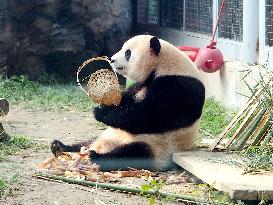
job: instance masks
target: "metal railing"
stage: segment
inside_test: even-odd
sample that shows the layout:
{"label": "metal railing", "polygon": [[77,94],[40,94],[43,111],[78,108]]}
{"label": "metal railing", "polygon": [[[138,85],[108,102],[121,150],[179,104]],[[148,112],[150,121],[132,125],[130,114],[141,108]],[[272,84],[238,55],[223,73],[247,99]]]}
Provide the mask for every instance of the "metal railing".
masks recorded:
{"label": "metal railing", "polygon": [[272,47],[273,45],[273,0],[266,0],[265,5],[265,40],[266,46]]}

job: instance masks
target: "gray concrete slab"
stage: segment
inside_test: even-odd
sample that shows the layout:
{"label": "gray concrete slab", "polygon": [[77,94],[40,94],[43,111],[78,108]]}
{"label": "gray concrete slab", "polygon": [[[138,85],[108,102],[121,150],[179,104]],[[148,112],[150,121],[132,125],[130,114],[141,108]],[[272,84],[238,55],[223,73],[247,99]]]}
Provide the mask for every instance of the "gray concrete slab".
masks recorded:
{"label": "gray concrete slab", "polygon": [[[218,190],[228,192],[233,199],[244,200],[258,200],[262,199],[265,195],[271,200],[273,200],[273,172],[268,173],[256,174],[244,174],[244,169],[235,163],[237,159],[234,158],[235,155],[225,153],[221,152],[216,152],[202,151],[198,150],[196,151],[192,151],[177,153],[173,154],[173,161],[203,181],[209,184]],[[233,160],[230,164],[229,162]]]}

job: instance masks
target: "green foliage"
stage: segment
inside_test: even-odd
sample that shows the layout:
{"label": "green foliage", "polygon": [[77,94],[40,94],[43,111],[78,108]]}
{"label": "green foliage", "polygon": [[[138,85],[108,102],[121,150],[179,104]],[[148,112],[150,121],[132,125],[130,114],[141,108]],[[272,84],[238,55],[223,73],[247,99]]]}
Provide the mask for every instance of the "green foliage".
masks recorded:
{"label": "green foliage", "polygon": [[162,204],[161,201],[162,201],[162,197],[160,196],[159,191],[163,189],[164,184],[163,180],[157,180],[151,177],[145,182],[147,183],[142,184],[140,188],[143,195],[144,190],[145,191],[147,191],[152,190],[156,192],[157,194],[158,192],[158,194],[150,196],[149,197],[149,205],[154,205],[156,199],[159,200],[160,204]]}
{"label": "green foliage", "polygon": [[21,149],[26,149],[30,147],[31,147],[31,143],[27,137],[23,135],[18,135],[20,136],[15,136],[11,138],[10,144],[11,144],[20,148]]}
{"label": "green foliage", "polygon": [[36,93],[38,89],[38,85],[30,81],[25,77],[23,76],[19,76],[21,77],[12,77],[9,79],[5,79],[1,78],[0,81],[0,89],[1,97],[7,98],[11,103],[17,103],[23,101],[31,100],[33,97],[33,93]]}
{"label": "green foliage", "polygon": [[10,141],[2,143],[0,143],[0,162],[4,160],[7,155],[9,155],[16,154],[14,153],[23,149],[31,148],[35,143],[30,141],[26,136],[22,135],[15,135],[17,136],[13,136]]}
{"label": "green foliage", "polygon": [[250,172],[269,171],[273,171],[273,146],[271,145],[263,145],[259,146],[252,146],[242,151],[241,154],[249,159],[247,163],[247,167],[245,171],[249,173]]}
{"label": "green foliage", "polygon": [[241,79],[245,84],[251,93],[251,95],[249,96],[241,94],[249,99],[250,99],[254,97],[256,95],[257,91],[262,90],[262,93],[263,97],[258,99],[257,97],[256,97],[260,104],[264,107],[269,110],[273,110],[273,69],[269,64],[269,56],[266,62],[266,63],[258,67],[258,76],[254,78],[253,77],[251,78],[256,84],[252,87],[246,79],[253,71],[253,69],[248,69],[241,72],[246,72],[242,78]]}
{"label": "green foliage", "polygon": [[[251,94],[250,96],[244,96],[250,99],[254,99],[258,102],[261,109],[265,110],[265,113],[269,115],[269,120],[262,126],[259,122],[255,127],[259,133],[256,138],[253,144],[240,153],[248,159],[247,165],[246,172],[273,171],[273,147],[272,143],[273,131],[272,123],[273,113],[273,68],[269,64],[269,57],[266,63],[258,67],[258,72],[259,76],[250,79],[255,82],[255,86],[250,85],[247,79],[253,71],[253,69],[246,70],[244,75],[241,80],[243,81],[248,88]],[[256,94],[261,90],[261,96]],[[253,146],[258,144],[260,146]],[[256,73],[252,74],[255,75]]]}
{"label": "green foliage", "polygon": [[90,110],[93,104],[85,93],[79,90],[77,86],[57,84],[57,81],[54,77],[53,79],[49,78],[46,85],[45,82],[47,80],[43,79],[42,83],[34,82],[29,80],[24,76],[18,76],[8,79],[0,78],[0,89],[1,97],[5,98],[9,101],[11,105],[18,105],[26,108],[59,111],[75,110],[80,111],[85,111]]}
{"label": "green foliage", "polygon": [[208,98],[205,102],[201,119],[200,129],[214,136],[221,133],[229,123],[235,115],[236,114],[236,110],[229,108],[226,107],[219,102],[218,102],[213,98]]}
{"label": "green foliage", "polygon": [[[185,190],[185,196],[194,197],[200,199],[200,201],[207,201],[209,205],[210,204],[217,204],[238,205],[244,205],[244,203],[240,201],[232,200],[228,193],[216,190],[211,186],[207,184],[196,184],[191,186],[193,187],[189,191],[189,189]],[[148,195],[149,199],[149,204],[154,205],[156,201],[159,204],[164,204],[168,202],[175,200],[171,196],[166,198],[162,197],[160,194],[165,184],[164,184],[163,180],[157,180],[151,177],[140,187],[142,193],[146,191],[155,191],[156,194],[152,196]]]}
{"label": "green foliage", "polygon": [[133,84],[134,86],[134,82],[131,80],[127,79],[126,82],[126,88],[128,88],[132,86]]}
{"label": "green foliage", "polygon": [[0,200],[1,198],[4,194],[4,191],[7,186],[6,181],[4,181],[4,180],[0,178]]}
{"label": "green foliage", "polygon": [[258,205],[272,205],[269,201],[269,199],[267,195],[263,193],[262,195],[262,199],[259,203]]}
{"label": "green foliage", "polygon": [[19,190],[18,189],[19,183],[18,177],[17,175],[13,175],[8,179],[6,179],[0,178],[0,199],[4,196],[14,196],[15,191]]}
{"label": "green foliage", "polygon": [[228,193],[221,191],[216,190],[216,189],[211,186],[207,184],[197,184],[193,186],[195,188],[189,191],[191,192],[186,193],[187,195],[191,195],[198,198],[202,198],[203,200],[208,202],[208,204],[212,204],[239,205],[245,205],[242,201],[238,200],[233,200]]}

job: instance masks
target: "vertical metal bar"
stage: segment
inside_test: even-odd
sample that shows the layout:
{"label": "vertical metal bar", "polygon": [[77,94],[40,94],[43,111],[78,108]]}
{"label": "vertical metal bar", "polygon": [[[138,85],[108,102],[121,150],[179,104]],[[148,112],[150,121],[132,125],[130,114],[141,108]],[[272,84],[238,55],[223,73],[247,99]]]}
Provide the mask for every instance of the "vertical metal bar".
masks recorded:
{"label": "vertical metal bar", "polygon": [[187,0],[183,0],[183,26],[182,30],[185,31],[186,25],[186,1],[189,1]]}
{"label": "vertical metal bar", "polygon": [[266,0],[265,5],[265,32],[266,46],[272,47],[273,45],[273,1]]}
{"label": "vertical metal bar", "polygon": [[244,45],[247,45],[248,49],[246,53],[243,55],[249,55],[250,59],[255,59],[255,63],[257,60],[256,52],[259,33],[259,10],[256,8],[259,8],[259,1],[254,1],[244,0],[243,3],[243,41]]}
{"label": "vertical metal bar", "polygon": [[[213,26],[212,31],[213,33],[213,28],[217,27],[216,26],[218,15],[218,0],[213,0]],[[218,37],[219,28],[215,36],[215,40],[217,41]]]}
{"label": "vertical metal bar", "polygon": [[265,10],[266,0],[259,0],[259,63],[264,63],[266,61],[265,38],[266,33],[265,24],[265,19],[266,15],[265,14]]}
{"label": "vertical metal bar", "polygon": [[158,22],[159,20],[158,25],[161,26],[162,24],[162,0],[159,0],[158,7],[158,11],[159,15]]}
{"label": "vertical metal bar", "polygon": [[135,25],[131,27],[132,29],[132,33],[134,33],[132,34],[137,33],[138,27],[138,1],[140,0],[135,0],[131,1],[132,3],[132,25]]}

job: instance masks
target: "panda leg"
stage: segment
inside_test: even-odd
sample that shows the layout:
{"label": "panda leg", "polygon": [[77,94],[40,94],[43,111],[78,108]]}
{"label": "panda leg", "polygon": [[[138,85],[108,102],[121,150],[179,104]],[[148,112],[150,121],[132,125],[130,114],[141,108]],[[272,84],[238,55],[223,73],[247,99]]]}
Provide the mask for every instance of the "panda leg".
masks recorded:
{"label": "panda leg", "polygon": [[70,145],[66,145],[62,143],[62,142],[58,140],[54,140],[51,144],[51,149],[52,153],[56,156],[60,156],[63,152],[80,152],[81,147],[84,146],[89,146],[93,141],[94,140],[90,140],[76,144]]}
{"label": "panda leg", "polygon": [[133,142],[128,144],[122,145],[105,154],[98,154],[95,150],[91,150],[89,155],[91,162],[100,165],[100,170],[104,171],[115,170],[128,170],[128,166],[129,167],[140,169],[154,169],[153,153],[149,145],[145,143],[141,142]]}

